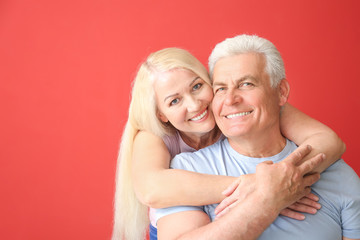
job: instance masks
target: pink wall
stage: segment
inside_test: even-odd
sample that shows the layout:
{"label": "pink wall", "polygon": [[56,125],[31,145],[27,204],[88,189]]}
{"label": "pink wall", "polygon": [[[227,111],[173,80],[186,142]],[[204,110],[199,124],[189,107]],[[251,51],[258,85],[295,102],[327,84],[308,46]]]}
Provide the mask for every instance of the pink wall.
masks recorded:
{"label": "pink wall", "polygon": [[359,91],[360,20],[359,13],[360,2],[356,0],[326,1],[307,0],[303,1],[244,1],[240,0],[206,1],[183,0],[179,2],[162,0],[124,1],[96,0],[47,1],[3,0],[0,4],[0,100],[1,104],[0,131],[0,213],[0,239],[109,239],[111,234],[114,179],[118,143],[127,115],[130,86],[138,65],[150,52],[166,47],[176,46],[188,49],[204,63],[214,45],[225,38],[241,33],[255,33],[274,42],[284,57],[288,79],[292,87],[290,102],[308,114],[333,128],[348,145],[344,158],[360,175],[360,163],[357,158],[357,151],[360,118],[358,112],[360,108]]}

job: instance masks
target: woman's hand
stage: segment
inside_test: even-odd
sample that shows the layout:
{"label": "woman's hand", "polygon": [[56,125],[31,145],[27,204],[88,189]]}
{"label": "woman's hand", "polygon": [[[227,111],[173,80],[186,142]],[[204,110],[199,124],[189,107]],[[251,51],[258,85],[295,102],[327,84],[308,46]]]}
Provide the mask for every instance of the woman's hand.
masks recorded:
{"label": "woman's hand", "polygon": [[318,202],[319,198],[314,194],[313,193],[309,193],[309,194],[301,199],[295,203],[284,209],[280,212],[280,216],[281,215],[298,220],[303,220],[305,219],[305,215],[301,213],[305,213],[314,214],[321,208],[321,206]]}
{"label": "woman's hand", "polygon": [[254,191],[255,187],[255,174],[247,174],[241,176],[234,181],[227,189],[222,192],[223,195],[228,196],[216,207],[215,212],[218,218],[225,214],[226,213],[239,202],[246,198],[250,193]]}

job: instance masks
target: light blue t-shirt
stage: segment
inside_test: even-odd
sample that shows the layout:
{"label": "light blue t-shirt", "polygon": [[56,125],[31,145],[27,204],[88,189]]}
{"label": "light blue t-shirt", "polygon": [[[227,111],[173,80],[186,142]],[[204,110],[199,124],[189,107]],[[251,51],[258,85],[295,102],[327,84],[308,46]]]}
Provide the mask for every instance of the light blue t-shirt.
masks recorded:
{"label": "light blue t-shirt", "polygon": [[[342,239],[342,236],[355,239],[360,238],[360,180],[356,173],[342,160],[339,160],[321,174],[321,179],[312,186],[312,192],[319,197],[319,202],[323,207],[314,215],[305,213],[306,219],[302,221],[291,219],[280,215],[264,232],[258,239],[300,239],[324,239],[328,240]],[[286,146],[279,154],[266,158],[253,158],[242,155],[235,151],[230,145],[227,138],[213,145],[193,153],[183,153],[176,156],[171,163],[171,168],[183,169],[201,173],[232,176],[236,177],[244,174],[255,173],[257,164],[267,160],[273,161],[275,163],[281,161],[297,148],[295,144],[288,140]],[[195,206],[180,206],[161,209],[157,209],[156,214],[157,219],[170,214],[183,211],[197,210],[206,212],[212,221],[215,217],[214,211],[217,205],[216,204],[197,207]]]}

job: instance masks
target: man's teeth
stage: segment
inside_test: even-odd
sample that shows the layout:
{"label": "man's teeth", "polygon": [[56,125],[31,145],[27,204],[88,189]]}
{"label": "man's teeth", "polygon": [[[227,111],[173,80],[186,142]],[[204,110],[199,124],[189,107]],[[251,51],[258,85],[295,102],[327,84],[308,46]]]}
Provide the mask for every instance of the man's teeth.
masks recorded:
{"label": "man's teeth", "polygon": [[201,119],[207,114],[207,110],[205,110],[202,114],[194,118],[190,119],[192,121],[197,121]]}
{"label": "man's teeth", "polygon": [[242,116],[244,116],[249,114],[252,112],[244,112],[240,113],[232,114],[226,116],[226,118],[230,119],[231,118]]}

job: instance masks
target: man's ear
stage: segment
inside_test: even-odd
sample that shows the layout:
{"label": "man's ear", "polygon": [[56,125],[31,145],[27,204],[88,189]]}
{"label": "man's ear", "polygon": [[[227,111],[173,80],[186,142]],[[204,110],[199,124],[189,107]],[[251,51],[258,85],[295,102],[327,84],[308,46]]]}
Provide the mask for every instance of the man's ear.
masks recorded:
{"label": "man's ear", "polygon": [[282,106],[287,102],[290,91],[290,86],[287,80],[283,78],[279,84],[278,88],[279,94],[279,105]]}
{"label": "man's ear", "polygon": [[163,122],[165,123],[169,121],[165,115],[158,111],[157,114],[158,118]]}

